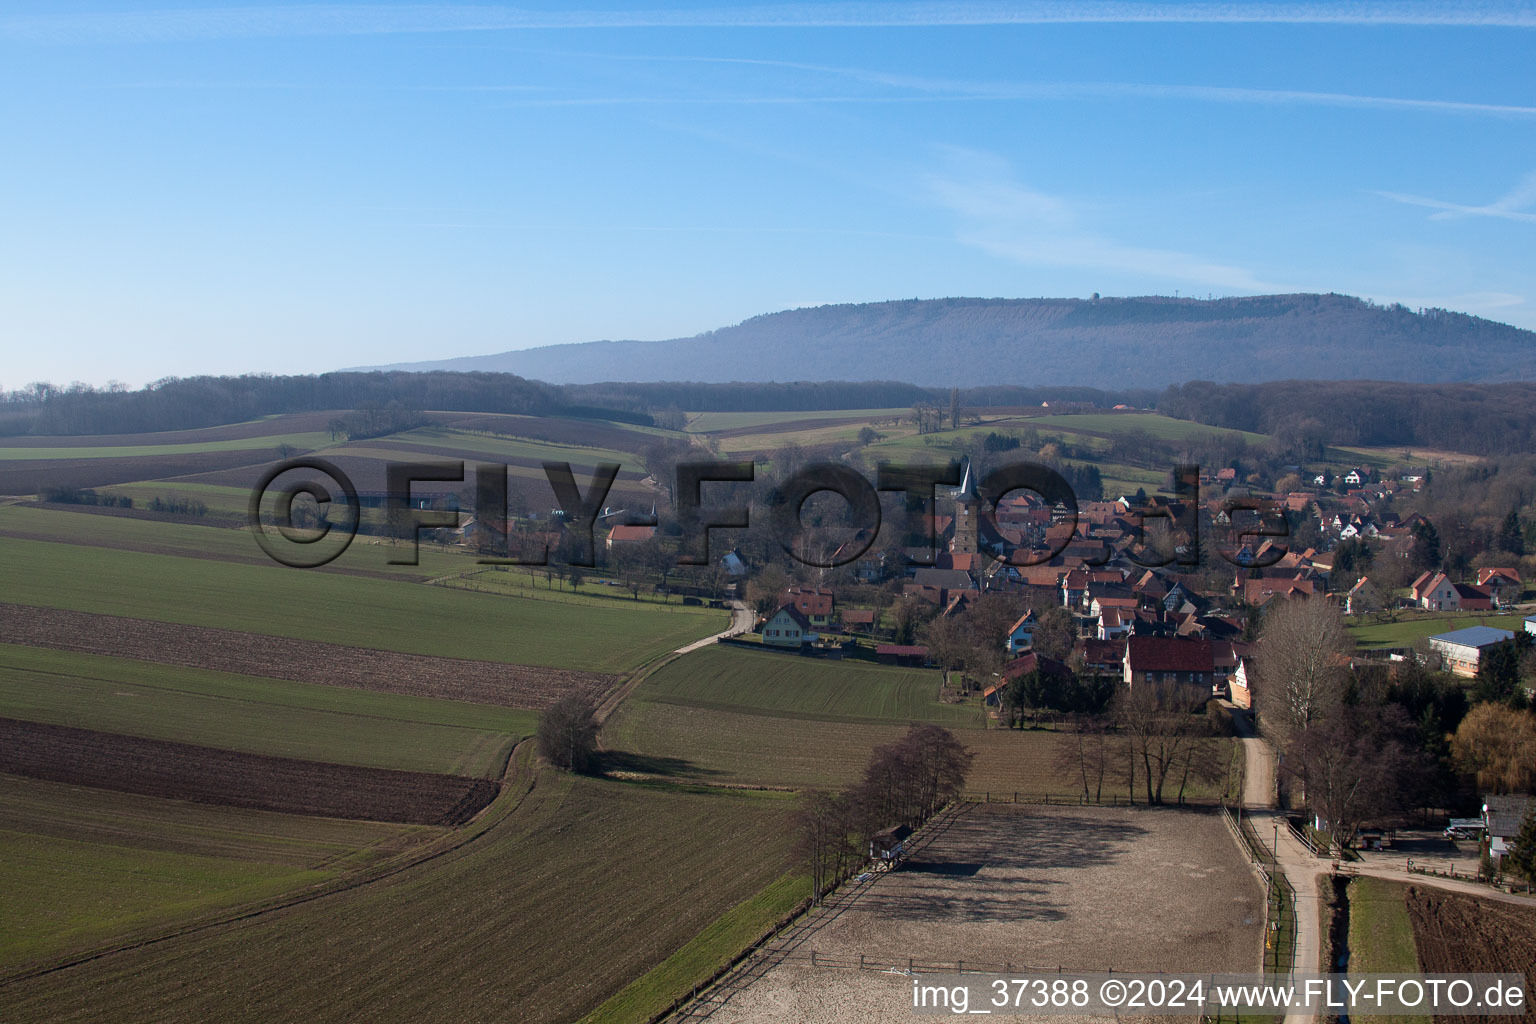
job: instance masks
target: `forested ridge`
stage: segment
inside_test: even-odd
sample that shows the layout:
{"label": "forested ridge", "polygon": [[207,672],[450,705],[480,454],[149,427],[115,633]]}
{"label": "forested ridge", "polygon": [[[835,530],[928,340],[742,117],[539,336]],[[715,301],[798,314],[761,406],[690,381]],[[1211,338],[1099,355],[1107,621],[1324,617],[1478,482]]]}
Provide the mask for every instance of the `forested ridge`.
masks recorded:
{"label": "forested ridge", "polygon": [[836,381],[889,377],[936,386],[1075,385],[1108,389],[1159,388],[1194,379],[1241,382],[1293,379],[1384,379],[1425,382],[1536,379],[1536,333],[1447,309],[1380,305],[1346,295],[1312,293],[1204,299],[1170,297],[997,299],[955,298],[820,306],[766,314],[696,336],[662,341],[604,341],[550,346],[383,368],[505,371],[556,383],[619,381]]}

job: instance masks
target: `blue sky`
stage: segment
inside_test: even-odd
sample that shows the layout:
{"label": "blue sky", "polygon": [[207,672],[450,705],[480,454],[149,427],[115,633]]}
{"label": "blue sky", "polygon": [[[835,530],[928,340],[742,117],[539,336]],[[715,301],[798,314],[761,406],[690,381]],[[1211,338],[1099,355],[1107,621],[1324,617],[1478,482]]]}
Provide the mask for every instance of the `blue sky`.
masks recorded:
{"label": "blue sky", "polygon": [[657,4],[640,7],[358,6],[147,7],[74,3],[9,4],[0,13],[0,112],[5,154],[0,193],[0,389],[36,380],[141,383],[171,374],[311,371],[480,353],[566,341],[683,336],[794,305],[938,296],[1222,295],[1318,289],[1462,310],[1536,329],[1536,4],[1008,3]]}

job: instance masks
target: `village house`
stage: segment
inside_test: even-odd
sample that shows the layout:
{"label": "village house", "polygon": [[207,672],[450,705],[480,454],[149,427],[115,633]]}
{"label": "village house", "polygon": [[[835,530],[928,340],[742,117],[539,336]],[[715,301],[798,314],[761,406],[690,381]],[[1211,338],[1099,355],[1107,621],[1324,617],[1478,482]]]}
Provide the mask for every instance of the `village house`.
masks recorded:
{"label": "village house", "polygon": [[804,588],[790,587],[780,597],[781,604],[791,605],[816,628],[825,628],[832,624],[835,607],[835,596],[829,588]]}
{"label": "village house", "polygon": [[1412,585],[1411,590],[1413,602],[1421,608],[1434,611],[1459,609],[1459,595],[1448,576],[1442,572],[1433,572],[1427,571],[1419,576]]}
{"label": "village house", "polygon": [[761,634],[763,643],[768,646],[797,648],[815,642],[817,636],[809,620],[791,603],[782,604],[763,624]]}
{"label": "village house", "polygon": [[1489,567],[1478,570],[1477,585],[1488,592],[1494,608],[1505,608],[1518,601],[1524,589],[1523,582],[1517,570],[1510,568],[1497,568]]}
{"label": "village house", "polygon": [[1513,631],[1478,625],[1428,637],[1430,648],[1442,655],[1446,670],[1464,677],[1472,677],[1476,675],[1482,650],[1511,639],[1515,636]]}
{"label": "village house", "polygon": [[1484,828],[1489,844],[1489,854],[1496,866],[1509,851],[1535,798],[1525,795],[1486,795],[1483,802],[1482,813]]}
{"label": "village house", "polygon": [[1239,658],[1236,668],[1228,685],[1229,697],[1233,704],[1241,708],[1248,709],[1253,707],[1252,690],[1254,667],[1253,659],[1245,656]]}
{"label": "village house", "polygon": [[605,544],[607,550],[611,552],[618,546],[637,544],[648,542],[655,536],[656,526],[646,525],[633,525],[619,524],[614,526],[609,530]]}
{"label": "village house", "polygon": [[1370,582],[1368,577],[1362,576],[1346,595],[1344,609],[1346,615],[1356,615],[1363,614],[1372,607],[1373,602],[1379,602],[1379,595],[1374,586]]}
{"label": "village house", "polygon": [[1124,639],[1104,641],[1093,639],[1079,640],[1076,650],[1081,656],[1082,664],[1085,672],[1098,676],[1121,675],[1126,643]]}
{"label": "village house", "polygon": [[1214,660],[1210,642],[1176,637],[1132,636],[1128,639],[1123,667],[1123,682],[1132,689],[1137,683],[1187,683],[1210,688],[1213,682]]}
{"label": "village house", "polygon": [[1109,608],[1099,613],[1095,639],[1103,641],[1124,638],[1130,634],[1137,619],[1135,609],[1117,608]]}
{"label": "village house", "polygon": [[1010,655],[1016,655],[1032,647],[1032,641],[1033,631],[1038,620],[1032,609],[1015,621],[1008,631],[1005,638],[1005,648]]}

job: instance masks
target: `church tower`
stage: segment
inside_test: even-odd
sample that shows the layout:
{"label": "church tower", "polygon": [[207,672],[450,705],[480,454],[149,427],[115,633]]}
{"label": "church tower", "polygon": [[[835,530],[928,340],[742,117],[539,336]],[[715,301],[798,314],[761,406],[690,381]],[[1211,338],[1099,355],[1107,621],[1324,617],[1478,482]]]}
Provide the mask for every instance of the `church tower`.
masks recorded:
{"label": "church tower", "polygon": [[960,486],[950,493],[955,503],[954,520],[954,529],[950,550],[954,554],[974,554],[978,552],[981,499],[976,489],[973,471],[968,459]]}

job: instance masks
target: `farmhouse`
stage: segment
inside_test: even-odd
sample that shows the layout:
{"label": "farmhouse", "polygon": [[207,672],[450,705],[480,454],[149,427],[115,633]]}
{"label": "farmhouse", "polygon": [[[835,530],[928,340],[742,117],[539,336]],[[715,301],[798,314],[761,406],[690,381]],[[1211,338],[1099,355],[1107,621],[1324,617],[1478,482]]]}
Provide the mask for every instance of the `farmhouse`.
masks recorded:
{"label": "farmhouse", "polygon": [[1214,669],[1214,658],[1210,642],[1174,637],[1132,636],[1127,640],[1123,671],[1123,682],[1132,689],[1137,683],[1181,682],[1210,687],[1213,681]]}
{"label": "farmhouse", "polygon": [[1529,616],[1524,621],[1524,629],[1526,633],[1536,634],[1536,616]]}
{"label": "farmhouse", "polygon": [[762,629],[762,642],[767,645],[782,647],[798,647],[816,641],[816,635],[810,622],[793,604],[785,603],[764,622]]}
{"label": "farmhouse", "polygon": [[1534,798],[1523,795],[1486,795],[1484,799],[1482,814],[1484,828],[1489,841],[1489,854],[1496,863],[1507,853],[1526,815],[1530,811]]}
{"label": "farmhouse", "polygon": [[1514,632],[1485,626],[1473,626],[1429,637],[1428,641],[1431,648],[1441,654],[1444,659],[1447,670],[1464,677],[1476,676],[1481,650],[1513,638]]}

